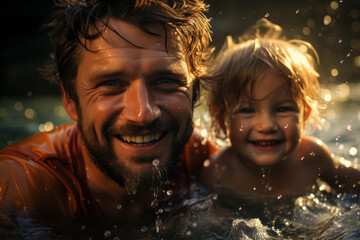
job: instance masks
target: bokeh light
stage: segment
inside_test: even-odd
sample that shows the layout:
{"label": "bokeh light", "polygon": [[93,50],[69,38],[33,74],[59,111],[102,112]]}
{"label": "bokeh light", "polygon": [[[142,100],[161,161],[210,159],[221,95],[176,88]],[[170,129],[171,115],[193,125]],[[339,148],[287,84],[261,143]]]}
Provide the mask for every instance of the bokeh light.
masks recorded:
{"label": "bokeh light", "polygon": [[327,15],[324,17],[323,23],[324,21],[324,25],[329,25],[330,24],[332,20],[331,16]]}
{"label": "bokeh light", "polygon": [[24,112],[24,116],[28,119],[33,119],[35,115],[35,111],[31,108],[27,108]]}

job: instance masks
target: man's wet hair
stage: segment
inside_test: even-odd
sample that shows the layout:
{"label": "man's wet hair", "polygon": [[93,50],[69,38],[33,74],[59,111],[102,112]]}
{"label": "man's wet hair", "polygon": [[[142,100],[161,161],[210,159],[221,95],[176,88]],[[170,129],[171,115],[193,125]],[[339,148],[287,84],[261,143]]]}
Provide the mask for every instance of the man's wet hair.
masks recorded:
{"label": "man's wet hair", "polygon": [[[204,63],[207,61],[209,54],[210,29],[209,20],[204,13],[208,10],[208,6],[201,0],[90,0],[57,0],[55,3],[57,10],[49,17],[49,21],[43,26],[48,30],[53,47],[50,63],[46,66],[43,72],[46,78],[60,86],[62,85],[66,94],[78,104],[75,83],[79,62],[81,58],[81,52],[84,48],[89,50],[83,40],[91,40],[100,37],[105,29],[104,26],[114,31],[118,36],[127,41],[125,37],[115,31],[109,23],[110,18],[119,19],[132,22],[148,34],[153,35],[155,34],[147,29],[146,25],[154,23],[162,26],[165,31],[174,30],[179,37],[182,50],[189,68],[190,73],[194,76],[193,84],[193,103],[198,99],[200,88],[200,80],[205,71]],[[131,45],[137,46],[128,41]],[[90,32],[89,29],[94,30]]]}

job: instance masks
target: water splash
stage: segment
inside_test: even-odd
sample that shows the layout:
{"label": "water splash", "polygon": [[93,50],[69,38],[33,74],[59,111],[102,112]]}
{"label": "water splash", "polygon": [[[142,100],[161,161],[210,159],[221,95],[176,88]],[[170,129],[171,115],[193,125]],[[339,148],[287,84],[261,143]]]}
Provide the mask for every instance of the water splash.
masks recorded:
{"label": "water splash", "polygon": [[161,177],[161,173],[158,167],[159,163],[160,163],[159,159],[154,159],[152,163],[154,167],[157,172],[159,177]]}

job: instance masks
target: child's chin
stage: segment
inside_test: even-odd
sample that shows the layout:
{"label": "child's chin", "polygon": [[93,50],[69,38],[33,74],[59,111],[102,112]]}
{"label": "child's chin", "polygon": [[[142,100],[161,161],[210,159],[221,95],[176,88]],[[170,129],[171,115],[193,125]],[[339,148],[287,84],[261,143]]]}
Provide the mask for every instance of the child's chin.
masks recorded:
{"label": "child's chin", "polygon": [[280,160],[276,159],[257,159],[253,161],[255,162],[254,163],[258,165],[260,167],[264,167],[264,168],[273,166],[280,162]]}

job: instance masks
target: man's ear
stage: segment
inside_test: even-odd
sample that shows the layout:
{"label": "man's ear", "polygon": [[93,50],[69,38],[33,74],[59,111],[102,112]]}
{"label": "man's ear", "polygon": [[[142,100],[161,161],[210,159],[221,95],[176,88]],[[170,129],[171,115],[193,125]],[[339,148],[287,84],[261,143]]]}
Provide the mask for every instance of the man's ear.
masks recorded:
{"label": "man's ear", "polygon": [[62,101],[65,109],[70,118],[75,121],[78,121],[78,115],[77,111],[76,104],[73,99],[71,99],[65,91],[62,84],[60,84],[61,93],[62,97]]}

